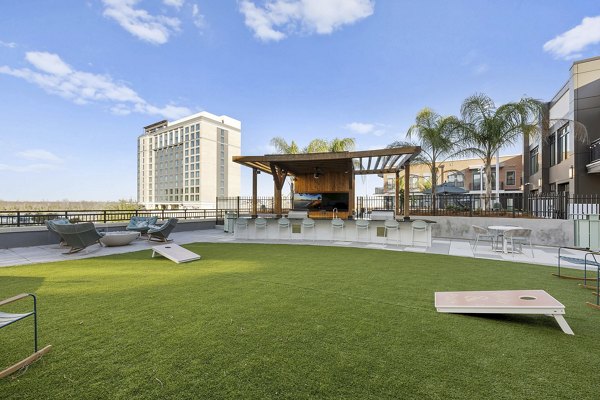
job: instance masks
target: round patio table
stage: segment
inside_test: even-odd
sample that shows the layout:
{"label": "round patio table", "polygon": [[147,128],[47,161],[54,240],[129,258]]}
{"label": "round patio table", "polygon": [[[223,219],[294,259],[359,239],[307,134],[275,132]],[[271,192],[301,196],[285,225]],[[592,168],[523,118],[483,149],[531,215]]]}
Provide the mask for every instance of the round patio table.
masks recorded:
{"label": "round patio table", "polygon": [[503,225],[499,225],[495,226],[489,226],[488,229],[494,231],[498,232],[498,236],[502,236],[502,252],[504,253],[508,253],[507,245],[507,241],[505,240],[504,233],[506,231],[514,229],[523,229],[523,228],[519,226]]}
{"label": "round patio table", "polygon": [[108,247],[128,245],[129,244],[140,236],[140,232],[124,231],[116,231],[112,232],[108,232],[99,240],[102,244]]}

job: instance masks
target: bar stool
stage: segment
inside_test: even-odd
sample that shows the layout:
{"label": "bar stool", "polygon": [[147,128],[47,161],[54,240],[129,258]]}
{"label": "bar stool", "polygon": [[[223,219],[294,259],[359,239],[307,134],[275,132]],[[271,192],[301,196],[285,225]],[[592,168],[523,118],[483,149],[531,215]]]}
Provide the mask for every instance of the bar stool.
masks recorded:
{"label": "bar stool", "polygon": [[385,220],[384,225],[385,234],[386,238],[386,245],[389,241],[390,236],[390,232],[396,231],[396,236],[397,246],[401,245],[400,244],[400,236],[399,223],[394,219],[387,219],[389,220]]}
{"label": "bar stool", "polygon": [[307,229],[312,229],[312,232],[313,240],[314,242],[316,237],[315,226],[315,222],[313,219],[309,218],[304,218],[302,221],[302,236],[304,240],[305,238]]}
{"label": "bar stool", "polygon": [[356,228],[356,237],[357,241],[360,241],[360,231],[366,231],[369,242],[371,240],[369,228],[370,222],[367,220],[356,220],[355,224]]}
{"label": "bar stool", "polygon": [[290,238],[291,236],[290,226],[290,222],[288,218],[283,217],[278,220],[278,235],[281,239],[281,230],[283,229],[288,232],[287,233],[287,237]]}
{"label": "bar stool", "polygon": [[240,237],[241,230],[245,232],[246,239],[248,239],[248,223],[247,219],[243,218],[240,218],[236,219],[234,231],[234,236],[236,239]]}
{"label": "bar stool", "polygon": [[[425,221],[421,220],[416,220],[412,222],[411,226],[412,230],[412,235],[411,240],[413,247],[415,243],[415,242],[422,243],[424,243],[428,248],[429,244],[429,243],[427,239],[427,224]],[[415,233],[425,234],[425,240],[423,240],[415,241]]]}
{"label": "bar stool", "polygon": [[264,238],[266,239],[268,238],[267,221],[267,220],[261,217],[257,217],[254,222],[255,226],[255,237],[258,238],[258,231],[261,230],[264,232]]}
{"label": "bar stool", "polygon": [[331,222],[332,240],[336,239],[335,238],[335,230],[341,230],[343,234],[343,238],[345,239],[344,222],[342,219],[338,218],[334,218]]}

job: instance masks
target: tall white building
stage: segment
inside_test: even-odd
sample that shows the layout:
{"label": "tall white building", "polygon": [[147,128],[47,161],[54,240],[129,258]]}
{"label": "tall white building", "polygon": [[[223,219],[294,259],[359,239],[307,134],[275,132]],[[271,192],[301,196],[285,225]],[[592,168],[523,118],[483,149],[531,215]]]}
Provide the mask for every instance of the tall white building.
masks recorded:
{"label": "tall white building", "polygon": [[201,112],[172,122],[163,120],[144,127],[144,132],[138,139],[138,202],[149,209],[216,208],[216,197],[240,196],[240,165],[232,162],[232,156],[240,156],[241,144],[241,122],[225,115],[218,116],[205,112]]}

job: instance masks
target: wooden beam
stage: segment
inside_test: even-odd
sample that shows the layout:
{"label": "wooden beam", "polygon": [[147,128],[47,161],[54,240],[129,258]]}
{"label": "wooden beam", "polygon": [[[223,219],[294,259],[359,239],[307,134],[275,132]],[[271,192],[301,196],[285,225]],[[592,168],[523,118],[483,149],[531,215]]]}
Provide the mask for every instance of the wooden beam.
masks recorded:
{"label": "wooden beam", "polygon": [[395,215],[399,215],[400,198],[399,197],[399,186],[400,182],[399,175],[399,171],[396,171],[395,176]]}
{"label": "wooden beam", "polygon": [[257,217],[257,178],[259,171],[258,169],[254,168],[253,169],[252,191],[252,217],[255,218]]}
{"label": "wooden beam", "polygon": [[31,355],[23,360],[0,372],[0,379],[4,378],[25,367],[26,366],[31,364],[40,358],[51,350],[52,346],[49,345]]}
{"label": "wooden beam", "polygon": [[409,195],[410,193],[409,189],[410,173],[410,165],[411,164],[407,163],[404,166],[404,172],[405,170],[404,177],[404,217],[405,221],[410,219],[409,204],[410,199]]}

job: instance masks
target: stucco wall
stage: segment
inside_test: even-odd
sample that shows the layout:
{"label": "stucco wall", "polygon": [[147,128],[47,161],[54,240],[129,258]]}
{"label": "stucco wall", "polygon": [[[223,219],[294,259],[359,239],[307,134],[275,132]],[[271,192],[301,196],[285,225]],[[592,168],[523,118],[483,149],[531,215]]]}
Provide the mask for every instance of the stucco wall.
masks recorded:
{"label": "stucco wall", "polygon": [[532,243],[537,245],[560,246],[573,246],[574,242],[574,220],[568,220],[535,219],[511,218],[470,217],[427,216],[425,219],[437,221],[432,228],[432,237],[438,238],[474,239],[473,225],[484,227],[495,225],[514,225],[526,228],[532,229]]}

